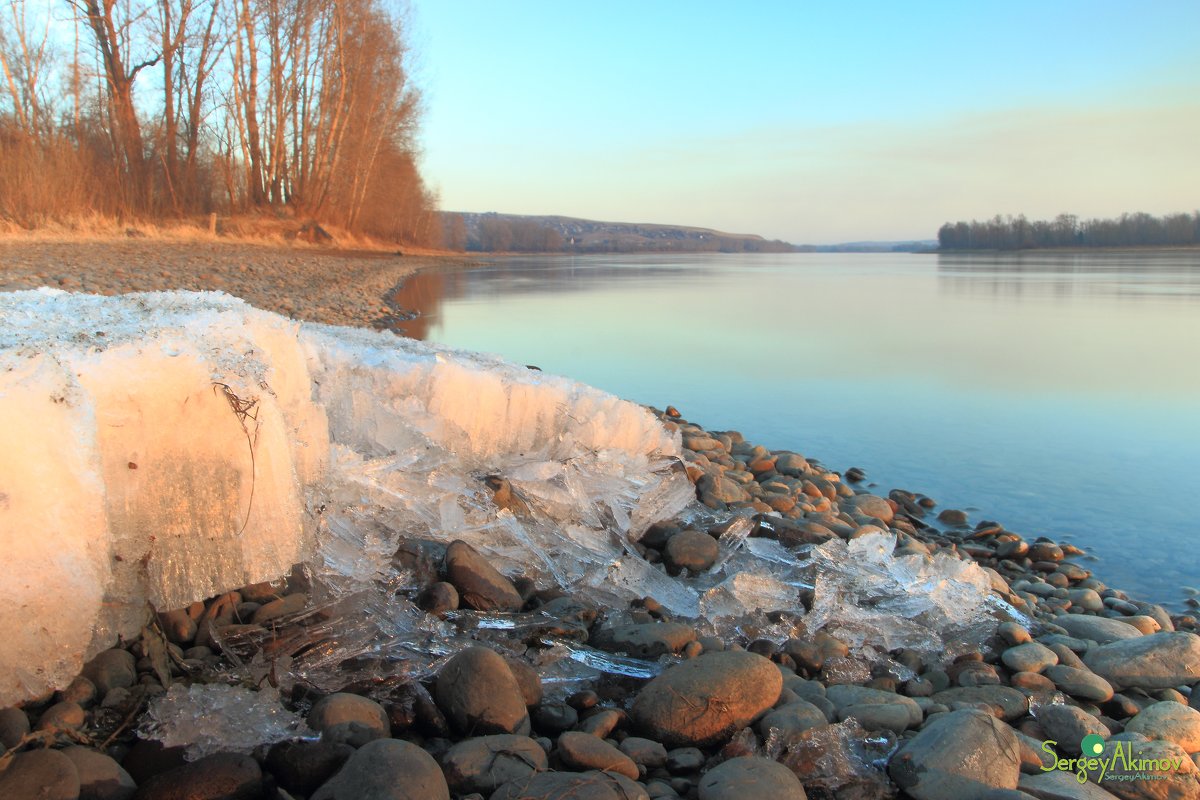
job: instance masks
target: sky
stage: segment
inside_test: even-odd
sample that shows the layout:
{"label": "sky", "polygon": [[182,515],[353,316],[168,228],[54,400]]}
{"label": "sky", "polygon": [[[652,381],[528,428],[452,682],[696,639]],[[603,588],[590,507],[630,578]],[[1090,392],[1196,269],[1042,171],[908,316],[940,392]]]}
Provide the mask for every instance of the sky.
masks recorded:
{"label": "sky", "polygon": [[424,93],[423,172],[446,210],[564,215],[606,220],[695,225],[804,243],[933,238],[942,222],[1023,213],[1034,220],[1068,212],[1087,218],[1139,211],[1159,214],[1200,209],[1200,3],[1195,0],[970,3],[962,2],[607,2],[508,0],[409,0],[414,80]]}

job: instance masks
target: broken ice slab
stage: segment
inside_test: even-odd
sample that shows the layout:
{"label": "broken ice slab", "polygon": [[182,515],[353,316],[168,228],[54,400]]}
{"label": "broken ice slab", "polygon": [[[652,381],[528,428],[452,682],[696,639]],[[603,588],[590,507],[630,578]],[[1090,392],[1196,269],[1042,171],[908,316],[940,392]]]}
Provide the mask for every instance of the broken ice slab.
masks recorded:
{"label": "broken ice slab", "polygon": [[219,752],[251,753],[258,746],[300,736],[314,736],[302,717],[287,709],[281,704],[278,691],[272,688],[253,690],[239,686],[195,683],[188,687],[176,683],[165,694],[151,701],[138,730],[140,736],[160,742],[165,747],[185,747],[185,759],[194,760]]}
{"label": "broken ice slab", "polygon": [[960,560],[947,554],[894,556],[895,536],[879,533],[866,535],[846,542],[836,538],[812,550],[809,568],[814,576],[814,603],[805,621],[811,631],[827,627],[859,654],[868,656],[904,647],[946,660],[979,647],[993,633],[1002,616],[992,598],[991,582],[986,572],[971,560]]}
{"label": "broken ice slab", "polygon": [[866,732],[854,718],[840,723],[815,727],[793,736],[782,735],[776,728],[769,733],[765,747],[768,757],[777,759],[795,773],[810,792],[821,791],[824,796],[876,798],[892,797],[895,791],[885,772],[887,761],[898,745],[891,733],[876,734]]}
{"label": "broken ice slab", "polygon": [[[602,673],[649,679],[658,675],[664,668],[662,663],[600,651],[586,646],[573,643],[548,641],[547,644],[552,644],[551,656],[560,654],[571,660]],[[667,659],[668,663],[678,659]]]}
{"label": "broken ice slab", "polygon": [[718,539],[718,556],[710,570],[715,573],[722,569],[743,544],[753,531],[755,527],[754,521],[748,517],[738,516],[731,521],[725,531],[721,533]]}
{"label": "broken ice slab", "polygon": [[651,597],[673,614],[691,618],[697,617],[700,612],[700,598],[698,593],[683,582],[671,577],[635,554],[628,554],[603,568],[593,570],[584,583],[598,595],[611,597],[618,601],[618,608],[629,600]]}
{"label": "broken ice slab", "polygon": [[756,611],[766,612],[782,610],[795,614],[804,613],[798,594],[798,588],[766,574],[746,572],[738,572],[703,594],[700,600],[700,611],[707,619],[717,619],[725,617],[741,617]]}

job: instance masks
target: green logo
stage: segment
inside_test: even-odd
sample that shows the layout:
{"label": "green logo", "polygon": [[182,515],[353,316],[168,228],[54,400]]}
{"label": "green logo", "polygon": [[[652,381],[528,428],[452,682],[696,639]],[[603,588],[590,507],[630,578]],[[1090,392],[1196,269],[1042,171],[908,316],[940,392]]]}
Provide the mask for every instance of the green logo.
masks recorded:
{"label": "green logo", "polygon": [[1078,782],[1083,785],[1090,779],[1097,783],[1109,781],[1162,780],[1182,770],[1183,759],[1178,757],[1154,759],[1138,757],[1134,753],[1132,743],[1118,740],[1112,743],[1112,753],[1105,755],[1106,742],[1102,736],[1091,734],[1084,737],[1080,744],[1081,756],[1077,758],[1060,758],[1056,750],[1057,741],[1051,740],[1044,741],[1041,748],[1050,758],[1043,760],[1042,772],[1057,771],[1073,772]]}

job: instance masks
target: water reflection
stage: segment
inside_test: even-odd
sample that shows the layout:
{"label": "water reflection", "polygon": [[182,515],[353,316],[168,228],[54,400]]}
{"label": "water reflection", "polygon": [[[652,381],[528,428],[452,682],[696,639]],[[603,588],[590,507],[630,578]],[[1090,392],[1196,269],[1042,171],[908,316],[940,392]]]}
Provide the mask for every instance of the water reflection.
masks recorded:
{"label": "water reflection", "polygon": [[950,254],[937,256],[939,291],[948,294],[986,296],[1017,301],[1043,297],[1063,300],[1114,299],[1124,301],[1141,301],[1149,298],[1193,302],[1200,300],[1200,250],[1177,251],[1058,253],[1027,252],[992,254]]}

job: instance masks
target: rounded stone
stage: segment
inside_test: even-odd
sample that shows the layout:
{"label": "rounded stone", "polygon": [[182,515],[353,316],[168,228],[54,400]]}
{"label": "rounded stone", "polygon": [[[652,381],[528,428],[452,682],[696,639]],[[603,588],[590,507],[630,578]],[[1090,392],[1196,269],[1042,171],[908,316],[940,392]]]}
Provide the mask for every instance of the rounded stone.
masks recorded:
{"label": "rounded stone", "polygon": [[81,673],[95,685],[98,696],[102,696],[114,688],[129,688],[135,683],[137,678],[135,657],[129,651],[119,648],[113,648],[99,653],[85,665]]}
{"label": "rounded stone", "polygon": [[391,736],[391,727],[387,712],[380,704],[368,698],[348,693],[335,693],[319,700],[313,707],[307,718],[308,726],[321,733],[322,741],[333,743],[344,743],[359,747],[374,739],[385,738]]}
{"label": "rounded stone", "polygon": [[1094,641],[1101,645],[1120,640],[1142,637],[1142,633],[1134,627],[1116,619],[1082,614],[1066,614],[1054,619],[1055,624],[1067,631],[1069,635],[1081,639]]}
{"label": "rounded stone", "polygon": [[448,581],[457,589],[461,603],[466,607],[482,611],[518,611],[525,604],[512,582],[492,566],[485,557],[465,542],[457,540],[450,544],[446,551],[445,568]]}
{"label": "rounded stone", "polygon": [[856,512],[865,516],[872,517],[879,520],[885,524],[892,523],[894,516],[894,510],[889,502],[884,498],[870,494],[859,494],[846,499],[842,504],[844,509],[852,513]]}
{"label": "rounded stone", "polygon": [[651,769],[665,766],[667,761],[667,752],[665,747],[659,742],[635,736],[628,736],[620,742],[618,749],[637,764]]}
{"label": "rounded stone", "polygon": [[706,571],[711,567],[718,557],[719,549],[716,539],[705,533],[693,530],[683,530],[671,537],[662,553],[668,565],[676,569],[687,569],[695,573]]}
{"label": "rounded stone", "polygon": [[1115,642],[1089,649],[1083,660],[1091,670],[1105,679],[1117,690],[1133,687],[1149,690],[1171,688],[1200,681],[1200,636],[1185,632],[1161,632]]}
{"label": "rounded stone", "polygon": [[1048,739],[1056,741],[1059,749],[1072,755],[1080,755],[1080,744],[1085,736],[1094,734],[1106,738],[1111,734],[1110,730],[1095,717],[1083,710],[1074,706],[1053,704],[1042,706],[1037,712],[1036,719],[1046,734]]}
{"label": "rounded stone", "polygon": [[1125,731],[1143,734],[1151,739],[1160,739],[1174,742],[1189,754],[1200,752],[1200,711],[1173,701],[1167,701],[1152,704],[1146,707],[1126,724]]}
{"label": "rounded stone", "polygon": [[258,800],[262,793],[262,773],[258,764],[252,757],[231,753],[217,753],[153,776],[140,785],[136,796],[137,800]]}
{"label": "rounded stone", "polygon": [[1062,691],[1076,698],[1102,703],[1112,699],[1114,692],[1113,688],[1106,680],[1089,670],[1066,666],[1059,665],[1046,668],[1042,673]]}
{"label": "rounded stone", "polygon": [[75,766],[79,777],[81,800],[129,800],[136,792],[137,786],[130,775],[111,757],[88,747],[74,746],[63,749],[62,753],[72,760]]}
{"label": "rounded stone", "polygon": [[364,745],[353,754],[337,774],[311,795],[311,800],[450,800],[450,792],[442,771],[433,757],[416,745],[396,739],[378,739]]}
{"label": "rounded stone", "polygon": [[611,652],[623,652],[639,658],[653,659],[663,655],[679,653],[688,644],[696,639],[696,631],[691,625],[673,622],[622,625],[611,628],[602,628],[593,635],[589,643],[596,647]]}
{"label": "rounded stone", "polygon": [[744,800],[748,797],[775,800],[806,800],[806,794],[800,781],[792,771],[779,762],[766,758],[750,756],[734,758],[724,762],[702,776],[698,788],[698,800]]}
{"label": "rounded stone", "polygon": [[620,774],[635,780],[639,777],[639,770],[635,762],[619,750],[601,739],[588,733],[573,731],[561,734],[557,742],[557,753],[562,763],[571,769],[581,771],[592,770]]}
{"label": "rounded stone", "polygon": [[281,786],[293,794],[309,795],[337,772],[355,751],[349,744],[324,741],[283,741],[272,746],[268,752],[265,765]]}
{"label": "rounded stone", "polygon": [[442,757],[442,768],[451,790],[458,794],[478,793],[489,794],[505,783],[527,778],[548,768],[547,754],[536,741],[526,736],[501,734],[467,739],[452,746]]}
{"label": "rounded stone", "polygon": [[70,758],[58,750],[42,749],[16,753],[6,769],[0,772],[0,798],[36,798],[40,800],[75,800],[79,797],[81,788],[78,770]]}
{"label": "rounded stone", "polygon": [[1007,649],[1001,655],[1001,660],[1007,667],[1015,672],[1029,672],[1040,673],[1047,667],[1056,665],[1059,660],[1057,655],[1049,648],[1039,643],[1030,641]]}
{"label": "rounded stone", "polygon": [[520,779],[501,785],[488,800],[651,800],[643,785],[622,775],[589,771],[584,773],[556,772],[538,773],[527,779]]}
{"label": "rounded stone", "polygon": [[465,733],[478,734],[497,734],[502,733],[526,735],[530,732],[530,722],[522,691],[506,661],[492,650],[478,646],[465,649],[451,658],[438,675],[435,691],[437,705],[457,729]]}
{"label": "rounded stone", "polygon": [[77,703],[69,701],[63,701],[55,704],[46,709],[39,718],[36,730],[42,731],[51,730],[80,730],[86,722],[86,711]]}
{"label": "rounded stone", "polygon": [[31,731],[29,718],[23,710],[15,706],[0,709],[0,744],[6,749],[15,747],[22,738]]}
{"label": "rounded stone", "polygon": [[1009,726],[986,713],[975,710],[958,710],[932,718],[919,733],[905,744],[890,760],[888,771],[892,779],[915,800],[948,800],[978,796],[991,789],[1016,789],[1020,775],[1020,750],[1015,732]]}
{"label": "rounded stone", "polygon": [[641,689],[631,707],[631,717],[635,724],[652,738],[668,746],[703,746],[712,744],[747,725],[776,702],[782,689],[782,676],[776,665],[761,656],[743,651],[726,651],[703,654],[666,670]]}
{"label": "rounded stone", "polygon": [[765,740],[773,729],[785,737],[795,736],[809,729],[824,725],[829,721],[823,711],[811,702],[800,699],[774,709],[765,715],[758,723],[758,730]]}

